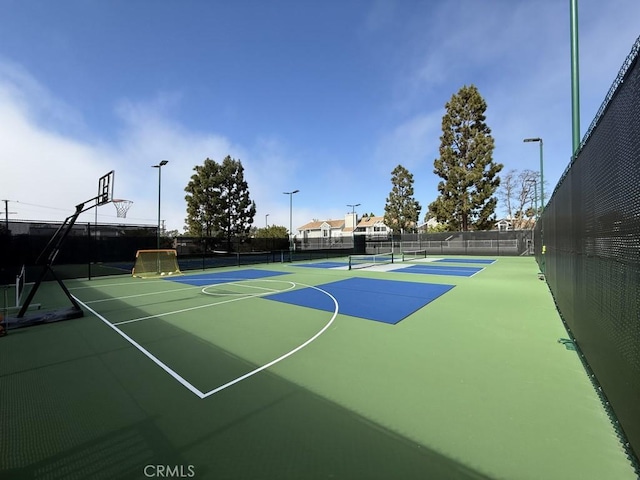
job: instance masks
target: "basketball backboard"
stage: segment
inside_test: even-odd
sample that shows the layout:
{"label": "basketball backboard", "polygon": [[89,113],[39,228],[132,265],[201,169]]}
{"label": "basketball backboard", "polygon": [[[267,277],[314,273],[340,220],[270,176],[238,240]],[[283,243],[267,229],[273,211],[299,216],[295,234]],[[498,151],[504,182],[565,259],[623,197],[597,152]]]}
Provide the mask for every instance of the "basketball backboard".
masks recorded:
{"label": "basketball backboard", "polygon": [[113,199],[113,191],[115,171],[113,170],[99,178],[98,187],[97,205],[103,205],[112,201]]}

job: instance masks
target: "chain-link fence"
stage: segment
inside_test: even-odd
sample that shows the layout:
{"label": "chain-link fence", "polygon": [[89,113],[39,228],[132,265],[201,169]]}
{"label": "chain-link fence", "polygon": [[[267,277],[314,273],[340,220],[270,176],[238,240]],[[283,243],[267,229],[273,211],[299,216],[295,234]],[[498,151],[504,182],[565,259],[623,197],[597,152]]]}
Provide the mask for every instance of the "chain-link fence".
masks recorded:
{"label": "chain-link fence", "polygon": [[463,255],[486,256],[516,256],[533,254],[533,230],[521,230],[499,231],[490,231],[454,232],[423,234],[407,234],[384,237],[374,236],[366,238],[366,254],[373,254],[393,252],[425,251],[427,255]]}
{"label": "chain-link fence", "polygon": [[640,452],[640,88],[639,37],[572,162],[563,175],[546,207],[535,233],[536,256],[561,314],[584,357],[587,367],[592,370],[623,431],[637,457]]}

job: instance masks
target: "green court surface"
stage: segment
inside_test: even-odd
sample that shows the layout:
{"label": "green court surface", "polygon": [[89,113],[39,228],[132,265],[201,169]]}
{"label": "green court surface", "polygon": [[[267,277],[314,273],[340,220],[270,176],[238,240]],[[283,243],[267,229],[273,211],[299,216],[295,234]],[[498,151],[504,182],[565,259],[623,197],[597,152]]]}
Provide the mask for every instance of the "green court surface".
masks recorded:
{"label": "green court surface", "polygon": [[[302,268],[291,263],[219,269],[168,279],[136,279],[124,276],[65,282],[87,313],[84,318],[14,330],[0,340],[0,478],[109,479],[142,479],[171,473],[173,478],[240,479],[609,479],[624,480],[636,477],[599,398],[576,353],[557,340],[568,337],[545,283],[539,280],[534,259],[501,257],[471,277],[422,274],[403,275],[382,269]],[[388,285],[394,302],[406,301],[434,284],[454,286],[395,324],[360,317],[353,305],[375,302],[375,295],[354,291],[332,295],[321,286],[356,278],[413,284],[374,282],[376,288]],[[34,299],[45,307],[61,303],[57,285],[45,285]],[[306,299],[304,291],[315,297],[300,304],[269,300],[269,295]],[[351,315],[341,313],[340,304],[349,301]],[[368,281],[346,282],[361,289],[372,283]],[[313,307],[326,301],[329,308]]]}

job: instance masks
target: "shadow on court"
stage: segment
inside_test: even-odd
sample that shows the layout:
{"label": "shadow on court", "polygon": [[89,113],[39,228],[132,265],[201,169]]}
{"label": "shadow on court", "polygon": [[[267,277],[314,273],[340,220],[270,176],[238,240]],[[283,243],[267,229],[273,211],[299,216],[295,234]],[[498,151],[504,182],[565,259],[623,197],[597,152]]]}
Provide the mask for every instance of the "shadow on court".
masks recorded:
{"label": "shadow on court", "polygon": [[[0,353],[0,380],[2,384],[2,448],[0,452],[0,478],[129,479],[146,478],[144,468],[160,465],[197,478],[226,479],[441,479],[480,479],[488,477],[424,445],[415,442],[325,398],[280,377],[267,370],[207,398],[199,399],[89,312],[84,318],[19,330],[4,339]],[[201,380],[217,376],[228,379],[258,367],[226,350],[157,318],[134,338],[156,355],[169,354],[177,371],[189,368]],[[112,309],[133,308],[114,299]]]}

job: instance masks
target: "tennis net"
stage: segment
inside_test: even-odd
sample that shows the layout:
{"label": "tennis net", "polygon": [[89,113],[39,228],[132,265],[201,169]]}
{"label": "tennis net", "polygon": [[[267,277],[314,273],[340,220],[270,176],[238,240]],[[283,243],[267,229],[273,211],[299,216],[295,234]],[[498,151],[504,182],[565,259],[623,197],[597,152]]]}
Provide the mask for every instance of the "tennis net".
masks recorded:
{"label": "tennis net", "polygon": [[418,259],[425,258],[427,257],[427,253],[426,250],[416,250],[412,251],[406,251],[402,253],[402,261],[409,261]]}
{"label": "tennis net", "polygon": [[394,263],[394,255],[391,251],[391,253],[376,254],[368,255],[353,255],[349,256],[349,270],[355,269],[366,268],[378,265]]}

